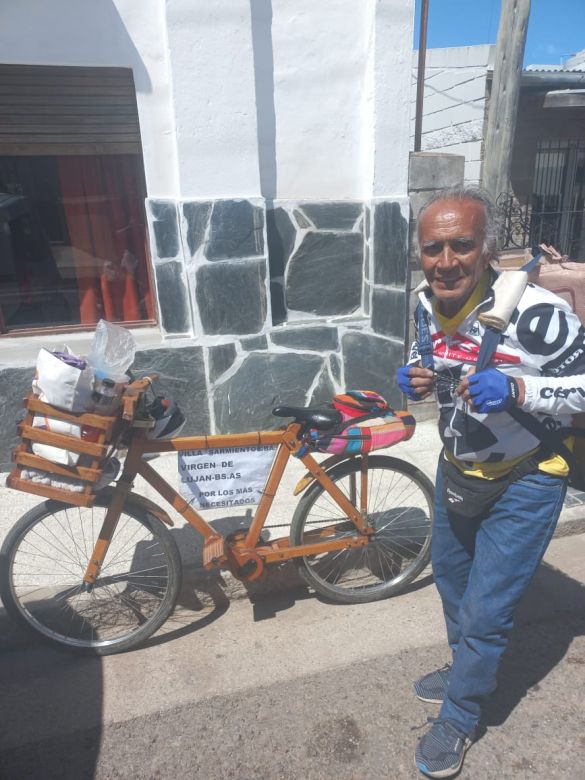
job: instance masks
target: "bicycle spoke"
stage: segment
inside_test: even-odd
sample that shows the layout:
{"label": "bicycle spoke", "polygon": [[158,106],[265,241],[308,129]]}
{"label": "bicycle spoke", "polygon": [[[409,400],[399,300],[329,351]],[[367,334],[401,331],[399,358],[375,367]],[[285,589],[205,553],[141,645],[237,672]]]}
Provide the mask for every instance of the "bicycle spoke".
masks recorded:
{"label": "bicycle spoke", "polygon": [[[162,541],[165,530],[154,532],[158,522],[142,520],[125,511],[121,514],[102,569],[91,588],[84,587],[82,577],[107,513],[107,506],[97,504],[90,509],[75,508],[62,504],[52,511],[40,511],[15,543],[10,565],[10,598],[25,621],[49,638],[76,647],[114,647],[154,624],[154,631],[171,609],[178,584],[176,563],[169,567],[171,560]],[[170,589],[174,598],[168,600]]]}
{"label": "bicycle spoke", "polygon": [[[323,583],[325,595],[364,594],[362,600],[369,600],[369,593],[379,592],[412,579],[425,564],[429,549],[432,490],[426,484],[421,488],[422,479],[412,477],[411,472],[417,472],[413,467],[394,468],[395,460],[371,456],[368,466],[367,493],[368,520],[373,531],[366,545],[341,549],[302,558],[302,565],[317,591]],[[315,487],[313,501],[307,508],[302,527],[303,536],[295,543],[302,543],[305,536],[323,529],[323,541],[351,536],[358,538],[361,533],[353,523],[350,531],[345,524],[351,523],[326,491]],[[336,466],[328,473],[342,493],[348,497],[351,493],[351,479],[356,478],[355,507],[361,506],[361,466],[359,460]]]}

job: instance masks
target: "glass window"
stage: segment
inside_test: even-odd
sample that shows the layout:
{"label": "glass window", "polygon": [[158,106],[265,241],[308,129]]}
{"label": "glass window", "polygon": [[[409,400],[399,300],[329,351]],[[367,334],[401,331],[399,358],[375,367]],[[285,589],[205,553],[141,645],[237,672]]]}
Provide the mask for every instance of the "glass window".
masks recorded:
{"label": "glass window", "polygon": [[[118,69],[45,68],[0,66],[0,332],[63,326],[91,328],[100,318],[131,324],[154,320],[154,308],[150,285],[144,202],[146,193],[131,72]],[[23,96],[21,120],[4,110],[16,91]],[[55,100],[63,102],[60,116],[45,113],[55,108]]]}

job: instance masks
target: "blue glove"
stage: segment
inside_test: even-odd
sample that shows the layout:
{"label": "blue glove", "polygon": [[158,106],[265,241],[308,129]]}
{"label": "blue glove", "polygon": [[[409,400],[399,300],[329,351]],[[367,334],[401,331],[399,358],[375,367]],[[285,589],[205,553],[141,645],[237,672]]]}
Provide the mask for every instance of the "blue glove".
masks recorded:
{"label": "blue glove", "polygon": [[411,400],[420,400],[420,396],[411,385],[409,373],[411,366],[408,365],[400,367],[397,371],[397,383],[401,391]]}
{"label": "blue glove", "polygon": [[478,412],[483,414],[506,411],[515,406],[519,393],[518,383],[514,379],[493,368],[489,368],[469,376],[469,391],[475,407]]}

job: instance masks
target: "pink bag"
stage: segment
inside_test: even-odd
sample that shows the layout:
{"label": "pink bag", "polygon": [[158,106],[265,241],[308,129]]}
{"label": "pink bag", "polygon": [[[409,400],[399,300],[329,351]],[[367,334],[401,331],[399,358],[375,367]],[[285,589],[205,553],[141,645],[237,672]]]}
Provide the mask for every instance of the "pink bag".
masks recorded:
{"label": "pink bag", "polygon": [[556,294],[566,300],[584,325],[585,323],[585,263],[573,262],[561,262],[561,263],[537,265],[529,276],[530,281]]}
{"label": "pink bag", "polygon": [[350,390],[333,398],[332,406],[340,412],[343,422],[336,430],[326,432],[314,430],[310,432],[311,446],[318,451],[338,455],[354,455],[388,447],[412,437],[415,429],[415,418],[407,412],[392,410],[382,396],[371,391]]}

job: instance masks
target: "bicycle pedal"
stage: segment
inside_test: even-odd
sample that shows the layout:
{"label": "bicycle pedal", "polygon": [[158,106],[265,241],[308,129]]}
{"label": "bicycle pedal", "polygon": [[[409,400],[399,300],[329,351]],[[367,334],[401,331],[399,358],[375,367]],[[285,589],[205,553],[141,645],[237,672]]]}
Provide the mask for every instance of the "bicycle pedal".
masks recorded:
{"label": "bicycle pedal", "polygon": [[227,558],[225,551],[225,540],[221,537],[211,537],[206,540],[203,547],[203,565],[205,569],[212,569],[224,563]]}

